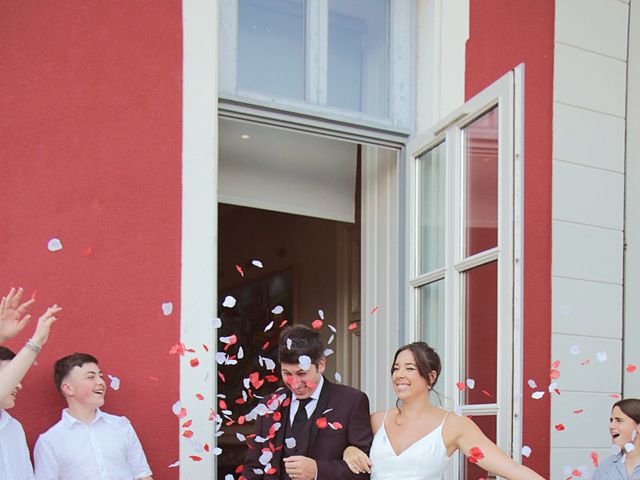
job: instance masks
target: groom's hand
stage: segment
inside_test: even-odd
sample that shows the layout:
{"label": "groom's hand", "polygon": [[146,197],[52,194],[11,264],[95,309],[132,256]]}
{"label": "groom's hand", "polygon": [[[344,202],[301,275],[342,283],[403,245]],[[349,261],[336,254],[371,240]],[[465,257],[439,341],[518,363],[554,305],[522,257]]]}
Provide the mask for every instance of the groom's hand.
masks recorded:
{"label": "groom's hand", "polygon": [[290,457],[284,458],[285,469],[287,473],[292,480],[315,480],[317,473],[317,465],[315,460],[311,458],[303,456],[292,456]]}

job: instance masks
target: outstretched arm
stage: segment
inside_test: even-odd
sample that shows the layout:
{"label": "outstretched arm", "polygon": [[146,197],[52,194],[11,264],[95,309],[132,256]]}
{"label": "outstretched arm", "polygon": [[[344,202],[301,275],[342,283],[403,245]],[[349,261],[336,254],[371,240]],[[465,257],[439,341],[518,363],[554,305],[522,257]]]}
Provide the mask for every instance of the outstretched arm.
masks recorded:
{"label": "outstretched arm", "polygon": [[467,456],[469,460],[475,462],[483,469],[489,472],[494,473],[501,477],[511,480],[542,480],[543,478],[532,470],[516,462],[489,440],[475,423],[469,419],[453,416],[451,423],[457,433],[455,441],[455,445]]}
{"label": "outstretched arm", "polygon": [[57,319],[54,315],[61,311],[60,307],[55,305],[48,308],[46,312],[40,317],[36,329],[32,338],[17,354],[6,366],[0,373],[0,398],[10,395],[17,385],[22,379],[35,360],[40,348],[45,344],[48,338],[51,326]]}

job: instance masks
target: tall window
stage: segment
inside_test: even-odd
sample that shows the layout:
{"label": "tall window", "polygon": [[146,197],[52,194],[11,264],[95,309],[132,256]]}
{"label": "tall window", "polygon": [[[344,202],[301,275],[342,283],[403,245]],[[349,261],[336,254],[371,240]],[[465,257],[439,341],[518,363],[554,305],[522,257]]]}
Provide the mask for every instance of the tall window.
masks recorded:
{"label": "tall window", "polygon": [[[410,198],[411,308],[415,336],[435,347],[443,361],[443,375],[436,389],[443,407],[471,416],[487,436],[508,452],[512,447],[513,357],[514,287],[514,233],[516,200],[514,196],[514,74],[509,74],[475,97],[441,124],[421,135],[408,147],[412,153],[409,171]],[[456,478],[475,479],[487,474],[460,458],[453,463],[451,475]]]}
{"label": "tall window", "polygon": [[[411,52],[415,5],[407,0],[220,0],[220,26],[219,85],[221,98],[259,104],[276,105],[287,109],[296,108],[334,117],[342,117],[405,129],[411,126]],[[395,31],[391,28],[391,18],[401,28]]]}

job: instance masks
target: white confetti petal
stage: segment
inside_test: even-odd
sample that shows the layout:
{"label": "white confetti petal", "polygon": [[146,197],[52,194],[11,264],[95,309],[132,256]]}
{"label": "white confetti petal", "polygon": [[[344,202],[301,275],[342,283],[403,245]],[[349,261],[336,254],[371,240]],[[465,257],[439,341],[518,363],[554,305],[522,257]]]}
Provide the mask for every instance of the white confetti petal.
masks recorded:
{"label": "white confetti petal", "polygon": [[227,474],[226,476],[225,474],[224,480],[234,480],[234,476],[231,474]]}
{"label": "white confetti petal", "polygon": [[602,352],[597,352],[596,357],[599,362],[604,362],[607,360],[608,356],[606,352],[604,351],[600,351]]}
{"label": "white confetti petal", "polygon": [[164,315],[167,316],[171,315],[171,314],[173,310],[173,304],[170,302],[166,302],[162,304],[162,310]]}
{"label": "white confetti petal", "polygon": [[635,445],[632,443],[626,443],[624,446],[626,452],[629,453],[634,451],[635,449]]}
{"label": "white confetti petal", "polygon": [[52,252],[58,251],[62,249],[63,248],[61,242],[58,238],[53,238],[49,240],[48,245],[48,250]]}
{"label": "white confetti petal", "polygon": [[236,304],[236,299],[232,296],[226,296],[224,300],[222,305],[227,308],[233,308]]}
{"label": "white confetti petal", "polygon": [[180,414],[181,407],[181,403],[178,399],[172,406],[172,411],[176,416]]}
{"label": "white confetti petal", "polygon": [[218,317],[214,320],[213,324],[214,328],[221,328],[222,326],[222,322],[220,318]]}
{"label": "white confetti petal", "polygon": [[263,268],[263,263],[259,260],[252,260],[252,265],[256,266],[258,268]]}
{"label": "white confetti petal", "polygon": [[222,449],[218,447],[215,447],[213,450],[213,454],[217,456],[221,454],[222,453]]}
{"label": "white confetti petal", "polygon": [[336,371],[334,376],[336,381],[340,383],[342,382],[342,377],[340,373]]}
{"label": "white confetti petal", "polygon": [[328,328],[334,333],[338,332],[337,331],[336,328],[332,325],[331,324],[327,324]]}
{"label": "white confetti petal", "polygon": [[120,386],[120,380],[118,377],[110,375],[108,375],[109,379],[111,380],[110,385],[111,388],[116,391],[119,390]]}
{"label": "white confetti petal", "polygon": [[539,399],[544,398],[542,397],[546,394],[545,393],[544,391],[537,391],[531,394],[531,398],[538,400]]}
{"label": "white confetti petal", "polygon": [[533,379],[529,379],[528,382],[528,386],[533,389],[537,388],[537,384],[536,383]]}
{"label": "white confetti petal", "polygon": [[242,434],[240,432],[236,432],[236,437],[237,437],[239,441],[244,442],[246,439],[246,437]]}
{"label": "white confetti petal", "polygon": [[215,358],[216,362],[220,365],[223,365],[225,362],[227,358],[227,354],[224,352],[216,352]]}
{"label": "white confetti petal", "polygon": [[333,340],[334,342],[335,335],[332,334],[329,339],[328,342],[329,345],[332,344]]}
{"label": "white confetti petal", "polygon": [[279,314],[283,313],[284,309],[281,305],[277,305],[277,306],[273,308],[271,312],[276,315]]}
{"label": "white confetti petal", "polygon": [[292,342],[291,338],[288,338],[286,343],[287,345],[287,349],[290,350],[291,350],[292,346]]}
{"label": "white confetti petal", "polygon": [[328,348],[324,350],[324,356],[327,357],[328,357],[334,353],[334,351],[332,349]]}
{"label": "white confetti petal", "polygon": [[296,446],[296,439],[292,437],[288,437],[290,438],[286,438],[285,441],[286,444],[289,449],[294,449]]}
{"label": "white confetti petal", "polygon": [[264,366],[267,370],[274,370],[276,366],[275,362],[271,359],[266,357],[259,356],[259,360],[260,364]]}
{"label": "white confetti petal", "polygon": [[528,458],[530,455],[532,451],[530,447],[526,445],[524,446],[523,446],[521,451],[522,455]]}
{"label": "white confetti petal", "polygon": [[239,359],[243,359],[244,357],[244,351],[242,346],[240,346],[238,350],[237,357]]}
{"label": "white confetti petal", "polygon": [[168,468],[175,468],[179,466],[180,465],[180,461],[179,460],[175,462],[174,463],[169,465]]}
{"label": "white confetti petal", "polygon": [[469,389],[474,389],[475,385],[475,380],[470,378],[466,380],[466,384]]}
{"label": "white confetti petal", "polygon": [[552,392],[558,388],[558,386],[557,382],[551,382],[548,388],[549,393],[550,392]]}
{"label": "white confetti petal", "polygon": [[311,361],[310,357],[306,355],[303,355],[299,357],[299,366],[302,370],[306,371],[309,370],[309,369],[311,365]]}
{"label": "white confetti petal", "polygon": [[272,321],[265,327],[264,332],[270,331],[269,330],[273,327],[274,323],[273,321]]}
{"label": "white confetti petal", "polygon": [[324,320],[324,311],[321,309],[319,309],[318,312],[319,318],[323,320]]}
{"label": "white confetti petal", "polygon": [[580,353],[581,351],[579,346],[578,345],[574,345],[570,347],[570,352],[572,355],[576,355]]}

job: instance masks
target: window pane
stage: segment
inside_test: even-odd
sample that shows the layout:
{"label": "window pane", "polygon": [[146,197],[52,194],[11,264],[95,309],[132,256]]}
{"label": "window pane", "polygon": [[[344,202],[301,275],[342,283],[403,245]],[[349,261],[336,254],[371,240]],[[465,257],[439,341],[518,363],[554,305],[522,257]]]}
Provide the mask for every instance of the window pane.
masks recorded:
{"label": "window pane", "polygon": [[495,108],[464,128],[465,150],[466,193],[465,202],[465,257],[497,246],[498,180],[498,110]]}
{"label": "window pane", "polygon": [[383,116],[387,116],[388,54],[388,0],[329,0],[328,80],[328,105]]}
{"label": "window pane", "polygon": [[473,390],[467,386],[464,391],[464,404],[480,404],[496,402],[497,355],[497,260],[490,263],[474,268],[464,273],[465,285],[465,343],[464,347],[465,355],[464,361],[466,377],[464,381],[471,379],[475,384]]}
{"label": "window pane", "polygon": [[[436,350],[443,361],[444,347],[444,305],[445,301],[444,294],[444,279],[419,287],[419,317],[420,339]],[[447,380],[444,376],[445,368],[442,373],[435,388],[436,392],[443,392],[443,386],[447,384]],[[437,394],[431,393],[431,400],[435,405],[442,404],[441,399]]]}
{"label": "window pane", "polygon": [[[470,417],[490,440],[496,443],[496,430],[497,418],[495,415],[479,416],[470,416]],[[466,480],[477,480],[481,478],[492,478],[486,474],[488,473],[475,463],[470,462],[467,458],[463,456],[463,460],[461,463],[464,474],[461,476]]]}
{"label": "window pane", "polygon": [[239,88],[277,96],[304,99],[305,77],[305,27],[304,16],[305,6],[303,0],[239,0],[238,15],[238,50],[237,54],[238,82]]}
{"label": "window pane", "polygon": [[418,159],[418,176],[419,180],[418,189],[418,241],[419,275],[444,266],[445,214],[445,144],[441,143]]}

